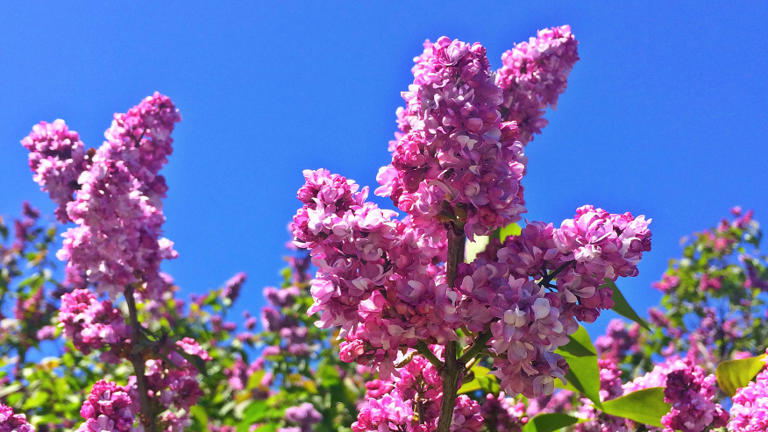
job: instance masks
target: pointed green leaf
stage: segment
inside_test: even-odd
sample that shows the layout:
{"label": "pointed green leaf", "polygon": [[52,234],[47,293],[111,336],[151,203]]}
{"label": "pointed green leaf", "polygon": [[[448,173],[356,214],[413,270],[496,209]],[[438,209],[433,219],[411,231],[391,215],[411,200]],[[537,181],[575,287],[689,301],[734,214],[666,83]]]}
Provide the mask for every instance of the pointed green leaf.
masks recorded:
{"label": "pointed green leaf", "polygon": [[529,420],[529,422],[522,428],[522,432],[550,432],[558,430],[571,425],[584,422],[588,420],[561,413],[546,413],[537,415]]}
{"label": "pointed green leaf", "polygon": [[590,339],[589,335],[582,325],[578,330],[569,336],[570,340],[569,343],[557,349],[555,353],[559,354],[564,357],[569,366],[569,370],[566,376],[566,383],[562,383],[558,379],[557,386],[563,388],[576,392],[585,396],[598,406],[601,404],[599,393],[600,387],[599,369],[597,359],[597,352]]}
{"label": "pointed green leaf", "polygon": [[619,417],[627,418],[639,423],[659,427],[663,427],[660,419],[670,411],[670,405],[664,402],[664,389],[661,387],[654,387],[633,392],[618,398],[603,402],[601,409],[604,413]]}
{"label": "pointed green leaf", "polygon": [[496,376],[492,375],[490,369],[482,366],[476,365],[471,368],[472,375],[472,379],[461,386],[458,391],[458,394],[464,394],[471,393],[478,390],[482,390],[486,393],[495,394],[499,394],[500,388]]}
{"label": "pointed green leaf", "polygon": [[519,236],[522,230],[520,226],[516,223],[512,223],[500,229],[498,234],[499,240],[503,243],[507,237],[512,236]]}
{"label": "pointed green leaf", "polygon": [[729,396],[733,396],[738,388],[746,386],[763,368],[766,362],[766,353],[759,356],[736,360],[729,360],[721,362],[717,367],[716,372],[716,376],[719,387]]}
{"label": "pointed green leaf", "polygon": [[620,315],[637,323],[646,330],[651,331],[646,321],[641,318],[629,304],[615,283],[609,279],[606,279],[606,285],[610,286],[612,290],[612,299],[614,303],[612,310],[616,312]]}

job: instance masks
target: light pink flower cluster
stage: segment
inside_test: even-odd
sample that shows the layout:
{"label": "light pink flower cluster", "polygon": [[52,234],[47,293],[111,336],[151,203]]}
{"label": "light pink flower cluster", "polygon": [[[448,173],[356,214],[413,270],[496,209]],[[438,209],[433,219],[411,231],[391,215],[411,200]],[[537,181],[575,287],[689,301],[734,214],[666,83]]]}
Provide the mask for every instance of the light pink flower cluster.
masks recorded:
{"label": "light pink flower cluster", "polygon": [[68,203],[66,209],[68,218],[78,225],[64,233],[63,247],[56,256],[67,262],[67,277],[70,282],[79,281],[83,278],[94,285],[101,292],[107,292],[113,298],[129,284],[143,283],[145,296],[155,298],[164,285],[159,273],[160,261],[176,257],[171,241],[160,237],[164,220],[161,200],[167,189],[164,178],[157,174],[171,151],[172,140],[169,135],[180,118],[170,99],[156,92],[125,114],[116,114],[111,128],[105,133],[106,141],[96,152],[89,167],[79,175],[74,200]]}
{"label": "light pink flower cluster", "polygon": [[376,191],[377,195],[390,197],[399,208],[407,212],[420,223],[430,225],[441,219],[467,220],[465,229],[469,236],[486,234],[496,228],[518,220],[525,210],[521,182],[526,163],[515,125],[503,123],[499,109],[502,99],[502,91],[496,84],[486,56],[486,50],[479,43],[469,44],[442,36],[435,43],[425,42],[423,54],[414,59],[414,81],[407,92],[402,92],[407,106],[398,110],[400,132],[390,144],[392,163],[382,168],[377,178],[381,186]]}
{"label": "light pink flower cluster", "polygon": [[86,420],[76,431],[81,432],[127,432],[134,431],[134,422],[138,409],[138,404],[133,401],[131,394],[134,390],[130,389],[130,386],[120,386],[112,382],[101,380],[94,384],[88,399],[82,404],[80,414]]}
{"label": "light pink flower cluster", "polygon": [[345,361],[351,361],[361,356],[381,362],[389,370],[400,346],[414,346],[420,339],[431,343],[441,343],[456,337],[450,321],[455,320],[452,294],[445,285],[443,268],[436,263],[444,259],[444,243],[436,239],[445,236],[442,231],[430,232],[412,224],[410,219],[394,220],[395,212],[379,209],[375,204],[366,201],[367,189],[360,191],[355,183],[325,170],[304,171],[306,182],[297,194],[304,205],[295,216],[291,227],[297,246],[311,249],[312,262],[318,269],[311,291],[315,301],[309,313],[320,313],[318,324],[323,327],[339,326],[348,342],[342,345]]}
{"label": "light pink flower cluster", "polygon": [[131,332],[120,311],[113,306],[110,300],[98,301],[90,291],[83,289],[77,289],[62,296],[59,314],[59,321],[63,327],[64,334],[73,341],[76,348],[85,353],[101,349],[106,345],[123,344],[130,338]]}
{"label": "light pink flower cluster", "polygon": [[29,165],[34,174],[33,179],[40,185],[42,190],[48,192],[51,198],[58,206],[55,213],[60,222],[69,222],[65,206],[72,200],[73,194],[79,187],[77,180],[79,175],[87,168],[89,164],[84,145],[80,140],[78,132],[70,131],[63,120],[59,119],[51,123],[42,122],[34,126],[31,133],[20,142],[29,152]]}
{"label": "light pink flower cluster", "polygon": [[503,66],[496,75],[496,84],[503,89],[503,102],[501,111],[505,121],[514,121],[519,131],[519,139],[524,146],[533,139],[533,135],[539,133],[548,122],[543,117],[545,108],[556,106],[559,95],[565,91],[569,74],[578,58],[576,40],[571,32],[570,26],[564,26],[539,30],[536,37],[518,44],[512,49],[502,55]]}
{"label": "light pink flower cluster", "polygon": [[765,370],[758,374],[753,382],[748,383],[748,385],[737,390],[736,394],[732,398],[733,405],[730,410],[730,420],[727,426],[729,432],[762,432],[768,430],[768,371]]}
{"label": "light pink flower cluster", "polygon": [[15,414],[12,408],[0,403],[0,432],[33,432],[36,430],[27,422],[25,414]]}
{"label": "light pink flower cluster", "polygon": [[[436,368],[421,356],[414,356],[412,360],[387,381],[375,381],[374,385],[367,386],[366,399],[359,406],[358,420],[352,425],[353,432],[431,432],[436,431],[442,397],[442,381]],[[482,427],[483,421],[478,403],[464,394],[457,397],[451,428],[451,432],[478,432]]]}
{"label": "light pink flower cluster", "polygon": [[716,387],[716,377],[712,374],[706,374],[700,366],[692,365],[687,368],[674,371],[667,375],[665,391],[665,402],[672,405],[669,413],[662,417],[661,422],[666,427],[665,432],[681,431],[686,432],[700,432],[716,428],[725,427],[730,415],[718,404],[714,402]]}

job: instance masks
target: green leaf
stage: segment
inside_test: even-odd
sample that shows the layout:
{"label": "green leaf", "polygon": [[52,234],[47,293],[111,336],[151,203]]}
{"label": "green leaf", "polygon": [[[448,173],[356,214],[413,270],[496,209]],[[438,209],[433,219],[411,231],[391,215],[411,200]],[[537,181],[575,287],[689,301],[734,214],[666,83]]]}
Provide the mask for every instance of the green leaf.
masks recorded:
{"label": "green leaf", "polygon": [[238,432],[246,432],[251,425],[262,421],[267,417],[268,405],[266,400],[253,400],[244,411],[242,421],[239,422],[237,429]]}
{"label": "green leaf", "polygon": [[584,422],[588,420],[561,413],[547,413],[537,415],[531,419],[522,429],[522,432],[550,432],[558,430],[571,425]]}
{"label": "green leaf", "polygon": [[333,365],[326,363],[321,363],[317,370],[317,376],[321,384],[324,386],[330,387],[341,383],[340,375],[337,369]]}
{"label": "green leaf", "polygon": [[601,403],[599,394],[600,386],[599,369],[597,359],[597,352],[590,339],[589,335],[583,326],[579,326],[578,330],[569,336],[570,340],[569,343],[557,349],[555,353],[559,354],[564,357],[569,366],[569,370],[566,376],[566,383],[559,383],[558,386],[581,394],[590,399],[595,405],[600,406]]}
{"label": "green leaf", "polygon": [[637,323],[646,330],[651,331],[650,327],[648,325],[636,312],[629,304],[615,283],[609,279],[606,279],[606,285],[610,286],[612,290],[612,300],[614,301],[614,305],[612,309],[620,315]]}
{"label": "green leaf", "polygon": [[660,419],[670,411],[670,405],[664,402],[664,389],[661,387],[654,387],[633,392],[618,398],[603,402],[601,410],[605,413],[611,415],[630,419],[639,423],[659,427],[663,427]]}
{"label": "green leaf", "polygon": [[190,407],[190,412],[198,424],[202,431],[208,431],[208,417],[206,412],[204,408],[198,405],[193,405],[195,406]]}
{"label": "green leaf", "polygon": [[516,223],[512,223],[500,229],[498,234],[499,240],[503,243],[507,237],[512,236],[519,236],[522,230],[520,226]]}
{"label": "green leaf", "polygon": [[490,236],[475,236],[475,241],[467,241],[465,247],[465,262],[470,263],[475,260],[477,256],[485,250],[490,241]]}
{"label": "green leaf", "polygon": [[30,397],[25,400],[22,409],[27,410],[44,407],[49,398],[49,393],[45,391],[39,390],[31,395]]}
{"label": "green leaf", "polygon": [[490,369],[475,364],[470,370],[473,376],[472,380],[466,382],[459,388],[458,393],[463,394],[471,393],[478,390],[482,390],[486,393],[497,394],[501,390],[496,376],[492,375]]}
{"label": "green leaf", "polygon": [[716,376],[719,387],[729,396],[733,396],[737,389],[745,386],[762,370],[765,365],[767,355],[765,354],[759,356],[736,360],[729,360],[721,362],[717,367],[716,372]]}

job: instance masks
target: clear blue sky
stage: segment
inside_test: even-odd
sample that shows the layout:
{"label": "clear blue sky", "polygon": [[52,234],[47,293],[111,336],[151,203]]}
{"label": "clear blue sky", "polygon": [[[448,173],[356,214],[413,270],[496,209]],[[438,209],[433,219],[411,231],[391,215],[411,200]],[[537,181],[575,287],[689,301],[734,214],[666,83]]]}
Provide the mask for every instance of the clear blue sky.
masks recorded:
{"label": "clear blue sky", "polygon": [[550,126],[528,147],[529,173],[524,182],[530,219],[560,222],[582,204],[593,203],[615,213],[627,210],[653,218],[653,250],[640,265],[640,277],[619,283],[629,300],[642,312],[660,298],[650,285],[679,251],[679,237],[714,224],[735,204],[756,209],[756,216],[768,221],[768,154],[766,150],[768,86],[768,2],[730,2],[720,9],[703,2],[622,1],[600,8],[597,2],[468,2],[289,2],[177,2],[81,2],[77,3],[24,2],[24,7],[0,9],[5,23],[0,29],[0,161],[0,214],[16,214],[23,198],[50,212],[53,207],[31,178],[20,140],[37,121],[64,118],[89,146],[98,146],[114,112],[123,112],[156,89],[170,95],[184,116],[175,134],[175,150],[165,171],[170,189],[166,207],[166,235],[175,241],[181,258],[164,266],[188,293],[215,287],[239,270],[250,274],[240,307],[256,311],[262,305],[261,286],[277,283],[288,221],[298,205],[295,195],[304,168],[325,167],[372,186],[378,167],[388,162],[387,143],[395,129],[395,108],[402,103],[399,94],[411,82],[410,67],[424,39],[444,35],[485,44],[493,65],[499,66],[501,53],[542,27],[570,24],[580,43],[581,62],[577,63],[557,111],[549,114]]}

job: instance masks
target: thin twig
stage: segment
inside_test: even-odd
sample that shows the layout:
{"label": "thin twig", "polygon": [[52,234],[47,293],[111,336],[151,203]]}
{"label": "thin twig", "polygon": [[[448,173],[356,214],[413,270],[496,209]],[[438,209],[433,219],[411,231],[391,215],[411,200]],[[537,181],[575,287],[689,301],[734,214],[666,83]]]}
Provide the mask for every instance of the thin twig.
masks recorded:
{"label": "thin twig", "polygon": [[444,364],[435,356],[424,342],[420,340],[414,348],[434,366],[439,370],[443,368]]}

